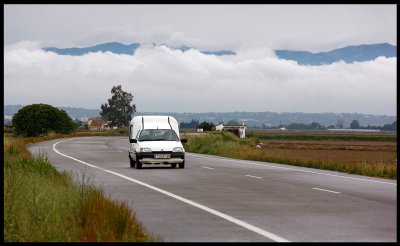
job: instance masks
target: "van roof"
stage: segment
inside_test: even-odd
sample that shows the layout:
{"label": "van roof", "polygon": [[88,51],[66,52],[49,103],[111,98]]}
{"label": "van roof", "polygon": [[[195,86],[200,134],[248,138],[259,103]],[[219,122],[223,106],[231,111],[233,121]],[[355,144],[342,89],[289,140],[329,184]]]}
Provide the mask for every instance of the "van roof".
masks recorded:
{"label": "van roof", "polygon": [[176,119],[170,116],[136,116],[131,120],[131,124],[141,124],[144,129],[169,129],[173,128],[174,125],[178,125]]}
{"label": "van roof", "polygon": [[135,137],[140,130],[145,129],[170,129],[174,130],[177,134],[179,137],[179,125],[177,121],[174,117],[170,116],[160,116],[152,115],[148,116],[134,116],[130,123],[130,136]]}

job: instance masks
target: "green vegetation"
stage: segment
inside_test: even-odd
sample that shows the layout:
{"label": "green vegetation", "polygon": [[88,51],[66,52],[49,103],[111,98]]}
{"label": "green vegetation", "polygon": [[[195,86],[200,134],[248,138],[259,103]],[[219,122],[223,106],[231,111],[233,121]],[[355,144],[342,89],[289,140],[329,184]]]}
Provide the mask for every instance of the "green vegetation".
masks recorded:
{"label": "green vegetation", "polygon": [[[4,242],[11,242],[144,242],[155,241],[159,239],[149,235],[126,204],[122,202],[116,202],[104,196],[104,191],[93,186],[89,178],[84,175],[75,178],[69,173],[59,173],[51,165],[45,155],[31,156],[30,152],[25,148],[26,144],[45,140],[45,138],[18,138],[6,135],[4,139]],[[52,134],[48,138],[58,138],[58,134]],[[67,135],[71,137],[76,135]]]}
{"label": "green vegetation", "polygon": [[[297,139],[339,139],[346,136],[332,135],[323,135],[319,136],[298,134],[248,134],[245,139],[240,139],[235,135],[229,132],[223,131],[219,132],[214,132],[203,135],[186,136],[188,142],[183,144],[186,151],[191,152],[215,155],[239,159],[261,161],[285,164],[313,168],[330,170],[354,174],[392,179],[397,179],[397,163],[351,163],[330,161],[310,160],[303,159],[301,156],[297,157],[289,157],[284,155],[271,153],[262,151],[255,146],[259,143],[260,138],[266,138],[268,137],[278,139],[282,138]],[[369,136],[348,136],[352,139],[360,138],[366,140]],[[392,138],[388,136],[389,140]],[[371,138],[375,140],[376,138]]]}
{"label": "green vegetation", "polygon": [[112,97],[108,100],[108,104],[101,104],[101,110],[100,114],[105,121],[111,121],[110,126],[112,127],[116,126],[120,127],[125,126],[129,126],[129,123],[132,118],[132,113],[136,112],[136,108],[135,104],[131,105],[131,103],[133,100],[133,94],[123,91],[121,85],[117,85],[119,86],[115,86],[111,89]]}
{"label": "green vegetation", "polygon": [[59,133],[64,134],[72,133],[77,127],[77,126],[68,115],[64,110],[60,110],[50,105],[44,104],[32,104],[19,109],[17,113],[13,116],[12,123],[14,127],[14,132],[18,135],[29,137],[37,137],[42,135],[46,135],[51,132]]}
{"label": "green vegetation", "polygon": [[211,131],[215,130],[215,126],[212,122],[208,122],[204,121],[198,125],[197,128],[200,128],[204,130],[205,131]]}

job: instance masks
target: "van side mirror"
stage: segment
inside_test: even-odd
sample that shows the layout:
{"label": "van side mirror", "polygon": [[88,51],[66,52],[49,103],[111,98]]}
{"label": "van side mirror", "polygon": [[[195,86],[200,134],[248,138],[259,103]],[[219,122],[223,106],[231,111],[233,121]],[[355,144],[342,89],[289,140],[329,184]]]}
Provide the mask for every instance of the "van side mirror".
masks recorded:
{"label": "van side mirror", "polygon": [[137,140],[135,139],[129,139],[129,142],[132,143],[137,143]]}
{"label": "van side mirror", "polygon": [[182,144],[183,143],[187,143],[187,139],[181,139]]}

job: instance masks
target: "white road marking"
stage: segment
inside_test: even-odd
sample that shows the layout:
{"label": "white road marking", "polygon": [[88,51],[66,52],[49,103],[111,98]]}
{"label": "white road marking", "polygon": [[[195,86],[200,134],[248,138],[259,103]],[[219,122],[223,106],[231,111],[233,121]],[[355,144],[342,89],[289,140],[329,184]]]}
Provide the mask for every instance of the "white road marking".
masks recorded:
{"label": "white road marking", "polygon": [[334,191],[323,189],[317,188],[313,188],[311,189],[318,190],[328,192],[339,194],[341,193],[339,192]]}
{"label": "white road marking", "polygon": [[262,179],[262,177],[255,176],[249,175],[245,175],[245,176],[259,179]]}
{"label": "white road marking", "polygon": [[[256,163],[249,161],[245,161],[233,159],[231,159],[228,161],[244,164],[250,165],[254,165],[268,167],[290,170],[294,171],[310,173],[319,175],[323,175],[350,179],[363,181],[379,183],[393,185],[397,185],[397,183],[386,182],[382,181],[372,180],[359,178],[342,176],[343,175],[337,175],[325,173],[299,169],[272,165]],[[203,156],[191,153],[186,153],[186,155],[187,155],[200,158],[211,159],[218,159],[223,160],[225,159],[215,157],[211,157]]]}
{"label": "white road marking", "polygon": [[204,168],[209,169],[215,169],[210,167],[205,166],[201,166]]}
{"label": "white road marking", "polygon": [[133,182],[141,185],[164,194],[181,201],[215,215],[236,224],[261,235],[274,241],[279,242],[289,242],[289,241],[270,232],[264,230],[228,215],[190,200],[156,187],[135,179],[126,176],[109,170],[104,169],[88,163],[72,157],[61,153],[55,147],[60,143],[70,141],[74,139],[68,139],[70,140],[61,141],[53,144],[53,149],[56,153],[73,160],[83,164],[103,171]]}

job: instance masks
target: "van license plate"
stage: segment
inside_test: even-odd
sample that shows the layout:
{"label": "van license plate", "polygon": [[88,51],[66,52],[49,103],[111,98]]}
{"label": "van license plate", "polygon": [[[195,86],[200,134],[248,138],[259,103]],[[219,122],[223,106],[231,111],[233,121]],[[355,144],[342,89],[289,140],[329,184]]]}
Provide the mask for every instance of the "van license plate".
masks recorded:
{"label": "van license plate", "polygon": [[170,154],[156,154],[155,153],[154,158],[159,159],[163,159],[170,158]]}

